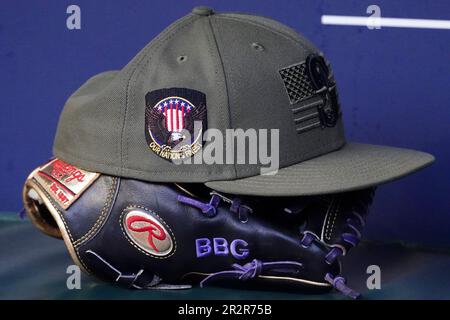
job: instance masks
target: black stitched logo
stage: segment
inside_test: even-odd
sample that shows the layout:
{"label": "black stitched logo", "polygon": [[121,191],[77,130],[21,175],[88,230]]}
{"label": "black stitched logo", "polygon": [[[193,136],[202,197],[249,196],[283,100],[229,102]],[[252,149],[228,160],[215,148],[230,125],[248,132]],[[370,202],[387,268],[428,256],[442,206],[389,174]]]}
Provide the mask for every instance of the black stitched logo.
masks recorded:
{"label": "black stitched logo", "polygon": [[321,56],[316,54],[310,54],[304,62],[284,68],[279,71],[285,85],[286,90],[293,108],[294,120],[297,132],[300,133],[319,127],[323,128],[335,126],[341,114],[339,109],[339,105],[335,83],[325,59]]}

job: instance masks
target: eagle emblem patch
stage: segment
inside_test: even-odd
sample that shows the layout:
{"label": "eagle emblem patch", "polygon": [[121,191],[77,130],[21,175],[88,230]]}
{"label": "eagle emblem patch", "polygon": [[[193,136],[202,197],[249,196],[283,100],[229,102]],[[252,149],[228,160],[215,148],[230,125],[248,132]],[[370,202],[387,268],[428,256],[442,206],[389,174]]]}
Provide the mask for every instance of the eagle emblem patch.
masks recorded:
{"label": "eagle emblem patch", "polygon": [[202,134],[206,129],[207,114],[206,105],[206,96],[201,92],[194,90],[183,88],[169,88],[152,91],[146,94],[145,125],[145,134],[147,143],[150,149],[159,156],[167,160],[184,159],[192,156],[202,148]]}

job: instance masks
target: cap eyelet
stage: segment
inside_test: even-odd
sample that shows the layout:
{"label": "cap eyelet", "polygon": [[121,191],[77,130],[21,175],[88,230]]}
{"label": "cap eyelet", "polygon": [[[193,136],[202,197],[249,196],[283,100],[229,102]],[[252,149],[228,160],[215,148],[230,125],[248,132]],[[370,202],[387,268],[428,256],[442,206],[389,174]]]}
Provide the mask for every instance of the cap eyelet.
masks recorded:
{"label": "cap eyelet", "polygon": [[178,63],[182,63],[186,61],[187,60],[187,56],[183,55],[182,55],[178,57],[177,60]]}
{"label": "cap eyelet", "polygon": [[263,47],[260,43],[254,42],[252,44],[251,42],[251,47],[257,51],[263,51],[265,50],[264,45]]}

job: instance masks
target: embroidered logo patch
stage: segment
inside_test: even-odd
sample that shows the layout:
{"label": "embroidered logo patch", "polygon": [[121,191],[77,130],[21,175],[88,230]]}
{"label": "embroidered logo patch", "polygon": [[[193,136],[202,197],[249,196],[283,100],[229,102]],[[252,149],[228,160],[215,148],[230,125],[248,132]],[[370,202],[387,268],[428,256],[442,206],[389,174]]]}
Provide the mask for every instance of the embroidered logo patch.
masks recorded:
{"label": "embroidered logo patch", "polygon": [[32,176],[39,184],[62,208],[66,209],[98,178],[99,174],[80,169],[59,159],[54,159],[49,162],[32,173]]}
{"label": "embroidered logo patch", "polygon": [[293,106],[292,109],[297,132],[302,133],[318,127],[324,128],[329,127],[334,127],[341,115],[335,82],[328,65],[322,56],[316,54],[312,54],[307,57],[305,61],[282,69],[279,72],[284,83],[290,102]]}
{"label": "embroidered logo patch", "polygon": [[167,160],[178,159],[182,159],[190,157],[200,150],[202,146],[202,134],[206,129],[207,114],[206,107],[206,96],[201,92],[194,90],[183,88],[171,88],[167,89],[161,89],[149,92],[145,98],[146,102],[145,121],[145,132],[146,140],[150,149],[159,156]]}
{"label": "embroidered logo patch", "polygon": [[322,126],[331,127],[335,126],[340,115],[340,112],[338,103],[335,83],[330,74],[330,71],[323,57],[318,55],[312,54],[306,59],[307,68],[312,84],[316,91],[323,99],[323,104],[318,109],[320,121]]}
{"label": "embroidered logo patch", "polygon": [[150,211],[145,211],[137,209],[132,209],[127,211],[123,217],[123,226],[127,235],[135,245],[148,254],[160,257],[166,256],[171,253],[174,247],[174,243],[171,235],[168,230],[169,230],[156,214]]}
{"label": "embroidered logo patch", "polygon": [[235,239],[229,244],[225,238],[216,237],[211,240],[208,238],[199,238],[195,240],[196,250],[196,257],[199,258],[207,257],[212,255],[219,256],[227,256],[231,255],[234,259],[246,259],[249,255],[248,243],[244,240],[240,239]]}

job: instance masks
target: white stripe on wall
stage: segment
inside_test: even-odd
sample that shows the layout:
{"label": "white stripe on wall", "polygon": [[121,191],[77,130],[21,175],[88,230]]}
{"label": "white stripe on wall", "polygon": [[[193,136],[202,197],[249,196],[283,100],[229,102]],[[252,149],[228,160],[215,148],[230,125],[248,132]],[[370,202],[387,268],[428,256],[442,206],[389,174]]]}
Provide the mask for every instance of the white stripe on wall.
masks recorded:
{"label": "white stripe on wall", "polygon": [[386,27],[409,28],[440,29],[450,29],[450,20],[421,19],[396,18],[374,17],[352,16],[324,15],[321,18],[321,23],[325,25],[338,25],[359,26]]}

